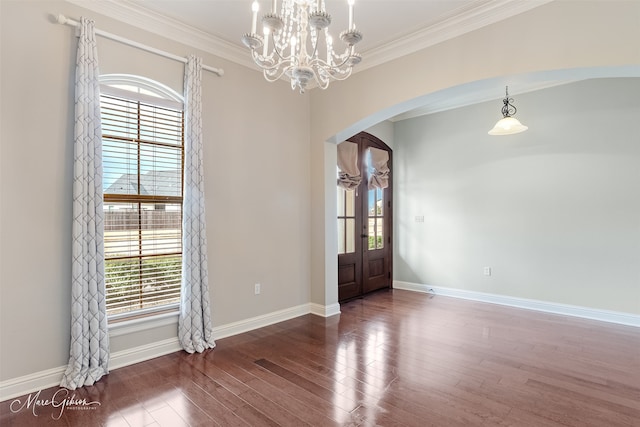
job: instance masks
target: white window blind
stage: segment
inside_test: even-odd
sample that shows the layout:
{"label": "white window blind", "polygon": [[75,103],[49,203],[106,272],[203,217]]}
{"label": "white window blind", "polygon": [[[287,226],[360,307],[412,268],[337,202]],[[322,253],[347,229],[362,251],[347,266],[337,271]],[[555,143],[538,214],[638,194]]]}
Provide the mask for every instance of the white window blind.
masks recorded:
{"label": "white window blind", "polygon": [[183,112],[181,108],[172,108],[160,99],[155,103],[151,97],[115,95],[101,94],[101,106],[103,138],[103,182],[105,221],[105,264],[107,312],[110,320],[164,310],[178,305],[180,297],[182,243]]}

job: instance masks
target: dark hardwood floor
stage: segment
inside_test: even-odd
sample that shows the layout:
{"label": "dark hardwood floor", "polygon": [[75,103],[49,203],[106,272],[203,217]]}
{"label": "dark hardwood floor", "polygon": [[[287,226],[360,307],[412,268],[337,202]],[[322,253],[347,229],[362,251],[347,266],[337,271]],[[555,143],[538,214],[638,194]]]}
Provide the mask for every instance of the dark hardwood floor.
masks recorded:
{"label": "dark hardwood floor", "polygon": [[[95,386],[77,390],[66,408],[46,405],[28,408],[11,413],[11,400],[0,403],[0,426],[172,426],[340,426],[640,426],[640,328],[637,328],[397,290],[374,294],[342,305],[342,315],[326,319],[309,315],[218,341],[216,349],[199,354],[176,353],[113,371]],[[50,399],[58,391],[57,403],[64,398],[65,389],[52,388],[41,392],[39,399]],[[85,406],[81,399],[101,405]]]}

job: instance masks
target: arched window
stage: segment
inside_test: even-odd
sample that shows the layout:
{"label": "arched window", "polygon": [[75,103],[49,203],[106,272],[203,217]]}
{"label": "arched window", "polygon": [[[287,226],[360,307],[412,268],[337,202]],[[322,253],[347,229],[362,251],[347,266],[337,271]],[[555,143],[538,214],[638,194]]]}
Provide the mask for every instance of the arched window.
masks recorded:
{"label": "arched window", "polygon": [[170,88],[143,77],[127,75],[105,75],[100,77],[101,87],[101,109],[103,153],[104,233],[106,297],[107,312],[110,321],[162,311],[177,310],[180,298],[182,250],[182,201],[184,117],[182,97]]}

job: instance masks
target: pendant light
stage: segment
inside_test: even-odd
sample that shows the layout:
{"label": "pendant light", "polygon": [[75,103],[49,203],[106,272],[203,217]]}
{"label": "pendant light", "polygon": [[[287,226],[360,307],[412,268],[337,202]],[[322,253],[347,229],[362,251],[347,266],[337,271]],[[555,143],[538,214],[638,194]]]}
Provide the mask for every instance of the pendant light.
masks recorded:
{"label": "pendant light", "polygon": [[508,91],[508,85],[506,88],[506,95],[503,101],[503,106],[501,110],[503,116],[488,133],[490,135],[507,135],[519,133],[527,130],[528,126],[522,125],[515,117],[511,117],[517,112],[516,106],[512,105],[513,98],[509,98]]}

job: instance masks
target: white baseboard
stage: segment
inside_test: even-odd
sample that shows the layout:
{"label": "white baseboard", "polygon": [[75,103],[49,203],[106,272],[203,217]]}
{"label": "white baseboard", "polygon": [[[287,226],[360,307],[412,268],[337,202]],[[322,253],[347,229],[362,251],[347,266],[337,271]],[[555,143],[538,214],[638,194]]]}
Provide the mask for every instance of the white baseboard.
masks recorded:
{"label": "white baseboard", "polygon": [[293,307],[250,318],[213,328],[213,334],[215,339],[220,339],[246,332],[287,320],[310,313],[310,309],[308,304],[305,304]]}
{"label": "white baseboard", "polygon": [[325,317],[330,317],[341,313],[340,308],[340,304],[336,303],[328,306],[319,305],[321,304],[310,303],[310,313],[318,316]]}
{"label": "white baseboard", "polygon": [[603,310],[577,306],[514,297],[452,288],[439,287],[400,281],[393,281],[393,288],[413,291],[483,302],[545,312],[589,319],[632,326],[636,327],[640,327],[640,316],[635,314]]}
{"label": "white baseboard", "polygon": [[110,357],[109,369],[112,370],[137,363],[182,350],[182,348],[177,337],[175,337],[157,342],[112,353]]}
{"label": "white baseboard", "polygon": [[0,401],[3,401],[34,392],[59,385],[67,366],[63,366],[42,371],[16,378],[0,382]]}
{"label": "white baseboard", "polygon": [[[340,313],[340,305],[336,303],[329,306],[324,306],[317,304],[309,303],[224,325],[213,328],[214,339],[220,339],[256,329],[304,315],[311,314],[327,317]],[[0,402],[48,388],[58,386],[66,369],[65,365],[0,382]],[[109,369],[112,370],[151,359],[181,350],[177,336],[157,342],[112,353],[110,357]],[[125,335],[122,330],[116,335]],[[138,329],[131,330],[139,333]]]}

